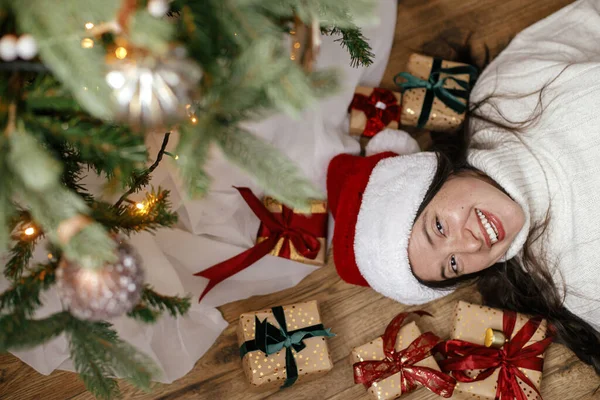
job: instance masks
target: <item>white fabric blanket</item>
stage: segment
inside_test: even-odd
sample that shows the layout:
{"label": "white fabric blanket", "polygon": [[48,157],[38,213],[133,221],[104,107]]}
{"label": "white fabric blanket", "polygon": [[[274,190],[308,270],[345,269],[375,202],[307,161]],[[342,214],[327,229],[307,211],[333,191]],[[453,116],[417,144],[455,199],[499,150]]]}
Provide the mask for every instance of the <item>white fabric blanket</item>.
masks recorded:
{"label": "white fabric blanket", "polygon": [[[155,324],[146,325],[124,317],[111,320],[121,337],[154,359],[163,373],[156,380],[169,383],[185,375],[214,342],[227,324],[215,306],[257,295],[271,293],[294,286],[316,268],[269,255],[250,267],[217,286],[198,305],[197,298],[209,281],[192,275],[243,251],[254,244],[259,222],[231,185],[248,186],[260,197],[261,191],[249,176],[231,164],[215,148],[205,168],[213,180],[210,192],[201,200],[185,200],[182,187],[177,178],[177,170],[170,159],[166,159],[154,173],[152,184],[171,190],[174,210],[179,213],[180,221],[176,229],[162,229],[155,236],[145,233],[134,235],[130,241],[142,257],[148,282],[158,291],[166,295],[192,294],[192,306],[188,316],[184,318],[163,317]],[[325,192],[326,168],[331,158],[340,153],[358,153],[359,143],[348,135],[347,109],[357,85],[377,86],[382,78],[388,59],[394,35],[396,14],[396,0],[380,0],[378,10],[380,25],[363,30],[375,52],[375,63],[369,68],[352,68],[346,51],[331,38],[325,36],[316,68],[336,66],[342,74],[342,88],[337,95],[327,98],[295,120],[283,115],[277,115],[248,126],[257,135],[285,152]],[[64,335],[32,350],[13,352],[16,356],[43,374],[49,374],[55,369],[74,370],[69,358],[68,343]],[[36,318],[45,317],[61,309],[60,301],[54,289],[43,294],[44,306],[37,312]],[[150,154],[157,154],[162,140],[162,134],[148,136]],[[41,260],[47,256],[42,246],[38,246],[37,257]],[[0,290],[7,289],[8,283],[0,277]],[[176,141],[175,137],[167,148],[173,150]]]}

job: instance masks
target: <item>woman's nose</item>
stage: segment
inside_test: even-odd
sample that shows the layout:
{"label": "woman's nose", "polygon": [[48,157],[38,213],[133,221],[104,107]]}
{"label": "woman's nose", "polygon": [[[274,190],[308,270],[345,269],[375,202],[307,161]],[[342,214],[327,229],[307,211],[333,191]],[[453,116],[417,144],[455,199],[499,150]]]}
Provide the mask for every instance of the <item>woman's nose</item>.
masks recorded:
{"label": "woman's nose", "polygon": [[482,248],[483,244],[481,239],[469,229],[465,228],[456,238],[454,245],[454,252],[465,253],[473,253],[477,252]]}

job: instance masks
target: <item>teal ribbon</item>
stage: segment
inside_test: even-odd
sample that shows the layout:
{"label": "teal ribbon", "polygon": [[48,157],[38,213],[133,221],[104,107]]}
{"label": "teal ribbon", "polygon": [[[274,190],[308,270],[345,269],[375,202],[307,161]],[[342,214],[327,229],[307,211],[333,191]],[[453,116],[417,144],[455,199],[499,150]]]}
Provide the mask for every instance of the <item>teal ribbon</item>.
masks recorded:
{"label": "teal ribbon", "polygon": [[[394,78],[394,83],[400,88],[402,93],[408,90],[418,88],[426,88],[426,93],[421,113],[416,127],[423,128],[429,119],[433,103],[434,98],[437,98],[447,106],[458,114],[462,114],[466,111],[468,98],[471,86],[477,76],[477,71],[475,67],[469,65],[447,68],[441,68],[442,59],[434,57],[431,70],[428,80],[424,80],[406,72],[399,73]],[[460,86],[460,89],[450,89],[443,87],[449,79]],[[470,81],[465,81],[457,78],[453,75],[463,75],[465,74],[469,75]],[[440,79],[440,74],[447,74],[444,78]],[[405,82],[399,82],[399,78],[405,79]]]}
{"label": "teal ribbon", "polygon": [[248,353],[254,351],[262,351],[266,356],[276,353],[284,348],[286,349],[286,379],[281,388],[285,388],[294,384],[298,377],[298,372],[297,365],[292,350],[293,348],[297,353],[302,351],[306,346],[303,340],[308,338],[321,336],[328,337],[332,337],[336,335],[331,333],[329,328],[325,329],[323,325],[319,324],[303,328],[288,332],[284,311],[282,306],[272,308],[273,314],[280,328],[278,328],[267,322],[267,318],[261,321],[255,316],[255,339],[244,342],[240,348],[240,357],[242,358]]}

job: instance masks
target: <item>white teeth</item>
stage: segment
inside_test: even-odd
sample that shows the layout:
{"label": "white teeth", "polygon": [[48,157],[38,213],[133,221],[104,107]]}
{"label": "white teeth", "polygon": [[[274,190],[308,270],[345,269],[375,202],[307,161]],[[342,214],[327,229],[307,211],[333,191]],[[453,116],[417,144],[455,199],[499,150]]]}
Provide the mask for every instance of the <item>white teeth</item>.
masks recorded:
{"label": "white teeth", "polygon": [[493,244],[497,242],[498,242],[498,235],[497,230],[493,223],[489,222],[485,216],[481,211],[476,209],[476,212],[482,223],[489,237],[491,243]]}

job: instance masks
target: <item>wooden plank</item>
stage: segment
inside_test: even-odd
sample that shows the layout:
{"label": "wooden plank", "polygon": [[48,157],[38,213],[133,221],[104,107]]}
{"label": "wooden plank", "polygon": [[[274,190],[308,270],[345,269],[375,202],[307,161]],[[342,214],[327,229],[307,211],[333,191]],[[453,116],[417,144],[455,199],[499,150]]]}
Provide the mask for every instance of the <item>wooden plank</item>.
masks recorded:
{"label": "wooden plank", "polygon": [[[368,288],[355,287],[342,282],[337,275],[333,266],[329,265],[313,273],[294,288],[264,296],[258,296],[219,307],[224,317],[230,324],[211,348],[187,375],[171,384],[156,384],[152,394],[145,393],[122,381],[120,385],[125,399],[199,400],[252,400],[256,399],[285,400],[321,399],[342,400],[369,399],[362,385],[354,385],[349,357],[351,349],[382,334],[387,323],[396,313],[414,308],[401,305],[383,297]],[[311,299],[319,300],[323,319],[338,335],[328,341],[335,367],[329,374],[317,381],[283,390],[258,393],[249,391],[239,360],[235,329],[237,318],[241,313],[273,306],[293,303]],[[449,47],[441,43],[440,37],[454,43],[463,43],[471,31],[474,54],[479,61],[484,59],[484,44],[488,46],[492,56],[496,56],[515,34],[540,19],[569,4],[571,0],[430,0],[401,0],[398,5],[398,18],[393,48],[382,86],[391,88],[393,76],[403,70],[412,51],[422,51],[448,57],[454,55]],[[43,376],[10,355],[0,355],[0,399],[7,400],[50,399],[90,400],[94,398],[86,391],[75,373],[56,371],[49,376]],[[600,396],[596,393],[600,380],[589,366],[584,365],[568,349],[554,343],[547,353],[541,390],[546,400],[587,399]],[[422,318],[418,323],[423,330],[432,330],[443,337],[449,336],[452,311],[457,299],[477,302],[480,297],[473,289],[466,288],[422,308],[435,314],[435,318]],[[435,394],[423,389],[401,397],[408,400],[439,399]],[[427,136],[419,135],[422,144],[428,141]]]}

